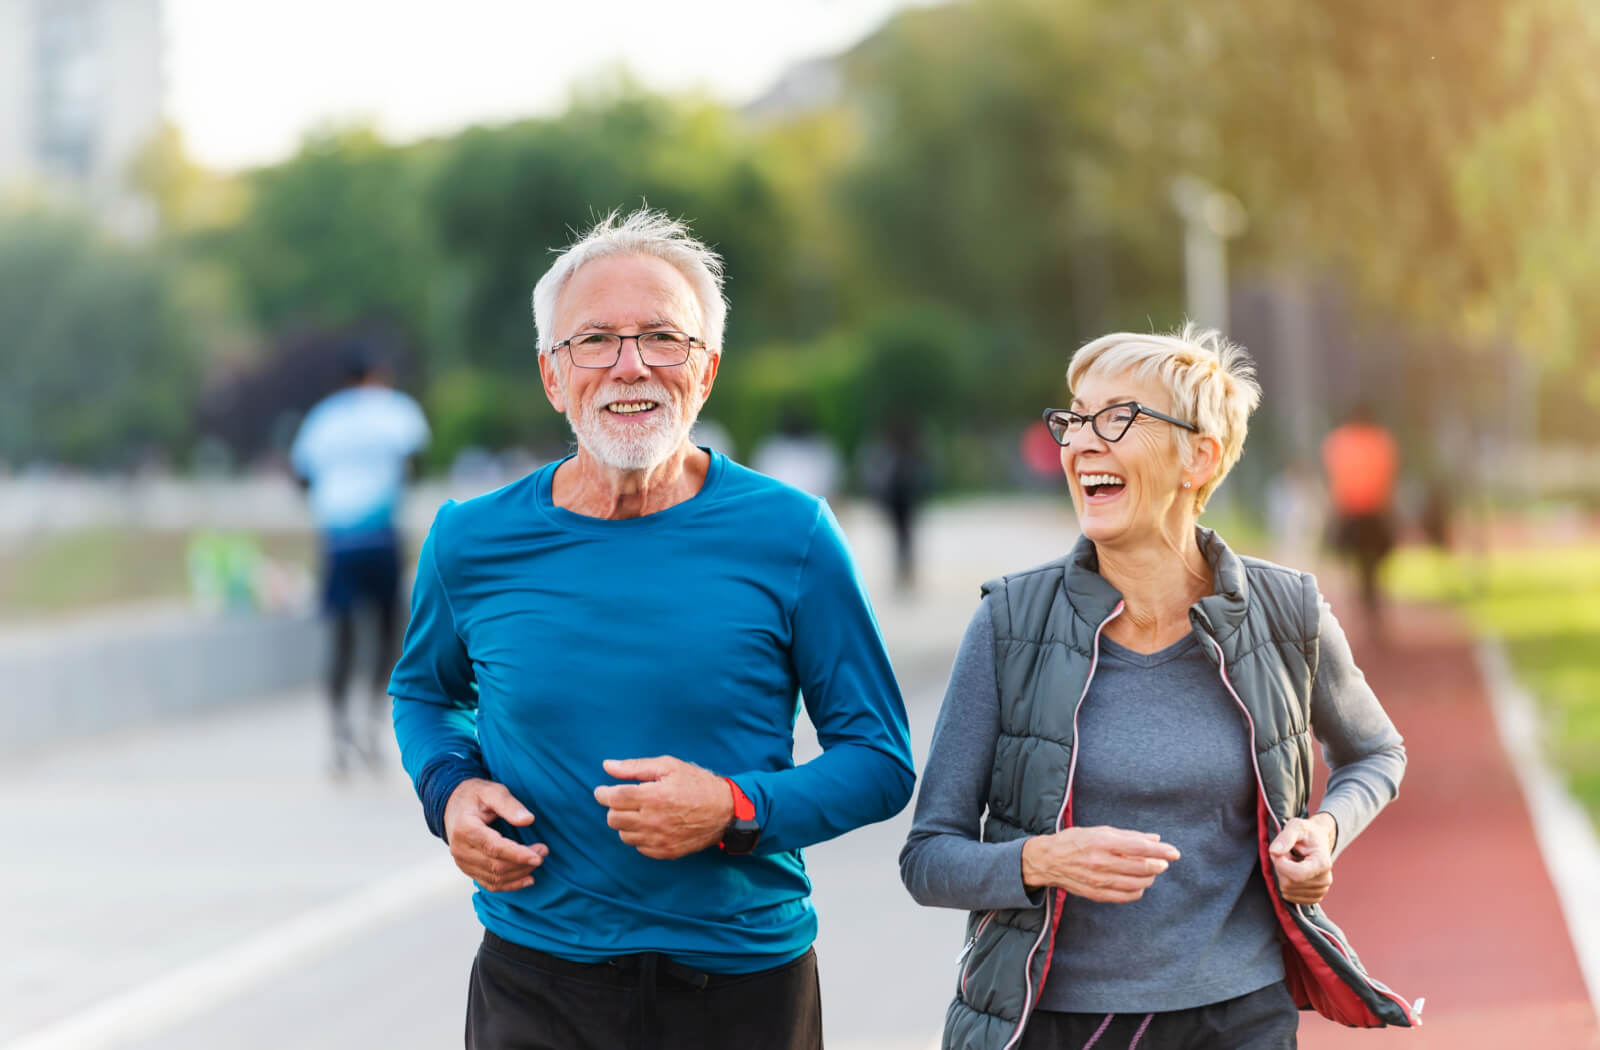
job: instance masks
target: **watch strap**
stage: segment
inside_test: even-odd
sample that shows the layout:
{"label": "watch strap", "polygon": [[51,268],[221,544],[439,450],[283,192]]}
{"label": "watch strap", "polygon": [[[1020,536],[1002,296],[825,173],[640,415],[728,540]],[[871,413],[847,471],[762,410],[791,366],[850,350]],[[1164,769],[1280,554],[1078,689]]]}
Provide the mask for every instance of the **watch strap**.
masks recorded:
{"label": "watch strap", "polygon": [[753,803],[734,780],[728,777],[721,778],[727,783],[731,791],[734,805],[734,820],[748,820],[753,821],[755,817],[755,808]]}
{"label": "watch strap", "polygon": [[748,854],[753,851],[760,837],[761,829],[755,818],[756,812],[753,803],[734,780],[724,777],[732,796],[734,810],[732,818],[724,830],[723,838],[718,842],[718,849],[730,855]]}

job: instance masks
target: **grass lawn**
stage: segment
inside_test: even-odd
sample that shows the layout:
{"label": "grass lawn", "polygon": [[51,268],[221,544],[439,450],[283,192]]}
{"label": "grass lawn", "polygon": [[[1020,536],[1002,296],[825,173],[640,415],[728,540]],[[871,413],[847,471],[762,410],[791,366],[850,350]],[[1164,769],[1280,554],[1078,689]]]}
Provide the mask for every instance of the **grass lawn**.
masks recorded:
{"label": "grass lawn", "polygon": [[[88,529],[32,537],[0,550],[0,621],[68,614],[103,605],[166,599],[182,599],[190,593],[186,560],[191,534],[181,531]],[[303,533],[256,533],[248,536],[266,557],[314,568],[316,556],[313,537]]]}
{"label": "grass lawn", "polygon": [[1518,677],[1539,702],[1547,731],[1546,752],[1566,777],[1569,787],[1600,828],[1600,543],[1591,542],[1557,548],[1498,551],[1486,558],[1410,548],[1399,551],[1387,568],[1386,583],[1397,597],[1448,602],[1461,607],[1478,630],[1503,639]]}

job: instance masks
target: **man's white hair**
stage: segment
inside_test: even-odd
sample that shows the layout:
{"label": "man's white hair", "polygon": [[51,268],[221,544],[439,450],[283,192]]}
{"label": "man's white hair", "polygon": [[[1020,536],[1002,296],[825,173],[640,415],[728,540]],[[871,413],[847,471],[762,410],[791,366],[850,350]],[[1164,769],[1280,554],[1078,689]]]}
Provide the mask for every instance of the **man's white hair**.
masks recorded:
{"label": "man's white hair", "polygon": [[686,223],[645,206],[623,217],[619,208],[606,215],[561,253],[553,265],[538,281],[531,298],[540,354],[547,352],[562,336],[552,330],[557,299],[571,278],[584,265],[607,257],[632,254],[660,258],[676,268],[690,284],[700,305],[705,331],[687,333],[702,339],[711,351],[721,351],[728,304],[722,293],[723,267],[721,256],[694,236]]}
{"label": "man's white hair", "polygon": [[1176,427],[1170,428],[1182,461],[1190,462],[1197,436],[1209,436],[1220,442],[1221,456],[1215,474],[1193,494],[1197,513],[1203,510],[1210,496],[1241,456],[1249,418],[1262,396],[1249,353],[1214,330],[1201,328],[1191,321],[1173,335],[1118,333],[1102,336],[1081,347],[1072,357],[1067,374],[1069,388],[1076,388],[1088,374],[1124,375],[1156,382],[1169,394],[1172,414],[1196,425],[1198,434]]}

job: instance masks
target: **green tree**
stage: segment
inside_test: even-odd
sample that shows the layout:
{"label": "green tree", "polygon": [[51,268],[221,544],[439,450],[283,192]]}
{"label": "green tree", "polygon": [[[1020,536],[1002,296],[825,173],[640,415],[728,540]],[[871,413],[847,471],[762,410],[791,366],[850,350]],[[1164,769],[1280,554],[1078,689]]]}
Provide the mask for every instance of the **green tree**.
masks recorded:
{"label": "green tree", "polygon": [[617,93],[578,99],[561,118],[469,130],[452,143],[427,196],[447,261],[460,281],[456,324],[459,356],[475,364],[525,374],[533,370],[532,287],[551,261],[550,249],[569,244],[575,234],[609,211],[648,205],[690,219],[697,234],[722,252],[728,268],[728,295],[733,304],[728,341],[747,345],[806,327],[806,312],[795,300],[787,280],[793,220],[756,148],[724,109],[700,100],[668,101],[623,85]]}
{"label": "green tree", "polygon": [[150,451],[176,452],[187,435],[197,378],[193,352],[178,304],[170,265],[154,249],[117,244],[97,232],[86,218],[62,213],[31,213],[0,218],[0,331],[6,332],[4,353],[0,355],[0,455],[15,462],[38,460],[107,466],[127,463]]}
{"label": "green tree", "polygon": [[1592,175],[1600,155],[1600,100],[1589,72],[1600,57],[1600,13],[1582,0],[1496,0],[1464,7],[1435,0],[1399,6],[1379,0],[1200,0],[1196,3],[972,0],[903,15],[848,56],[845,105],[866,125],[860,149],[837,183],[871,281],[883,296],[903,300],[922,290],[1024,343],[1023,360],[1004,369],[1017,377],[1106,327],[1170,325],[1180,309],[1179,228],[1169,201],[1173,176],[1197,174],[1239,196],[1251,219],[1247,236],[1231,246],[1235,270],[1314,274],[1354,290],[1357,313],[1415,326],[1434,344],[1515,346],[1537,357],[1545,377],[1594,374],[1596,316],[1586,289],[1600,230],[1600,196]]}
{"label": "green tree", "polygon": [[1044,402],[1060,388],[1067,355],[1081,342],[1114,324],[1176,319],[1181,275],[1177,269],[1176,222],[1150,191],[1152,180],[1120,163],[1114,116],[1102,102],[1103,80],[1116,72],[1098,50],[1092,34],[1104,17],[1098,5],[1007,0],[952,5],[906,14],[847,56],[844,102],[864,123],[861,151],[841,170],[836,188],[859,263],[854,279],[873,289],[874,306],[936,302],[976,323],[969,354],[983,366],[972,375],[968,407],[975,430]]}
{"label": "green tree", "polygon": [[217,239],[214,250],[232,266],[251,314],[267,332],[297,325],[336,327],[379,316],[393,321],[415,340],[426,330],[433,254],[429,223],[418,207],[429,155],[425,147],[402,149],[384,143],[371,129],[355,128],[320,132],[308,138],[296,156],[282,164],[253,172],[246,181],[250,202],[242,222]]}

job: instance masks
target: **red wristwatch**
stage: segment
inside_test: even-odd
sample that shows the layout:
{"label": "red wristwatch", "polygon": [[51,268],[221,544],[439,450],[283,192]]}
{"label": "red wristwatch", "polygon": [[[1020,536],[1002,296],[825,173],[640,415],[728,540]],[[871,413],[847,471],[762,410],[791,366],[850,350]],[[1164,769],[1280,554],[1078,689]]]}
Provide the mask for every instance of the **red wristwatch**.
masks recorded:
{"label": "red wristwatch", "polygon": [[751,853],[760,838],[761,828],[757,822],[755,808],[752,802],[731,778],[723,777],[731,790],[734,806],[734,816],[725,829],[718,848],[726,853],[736,855]]}

